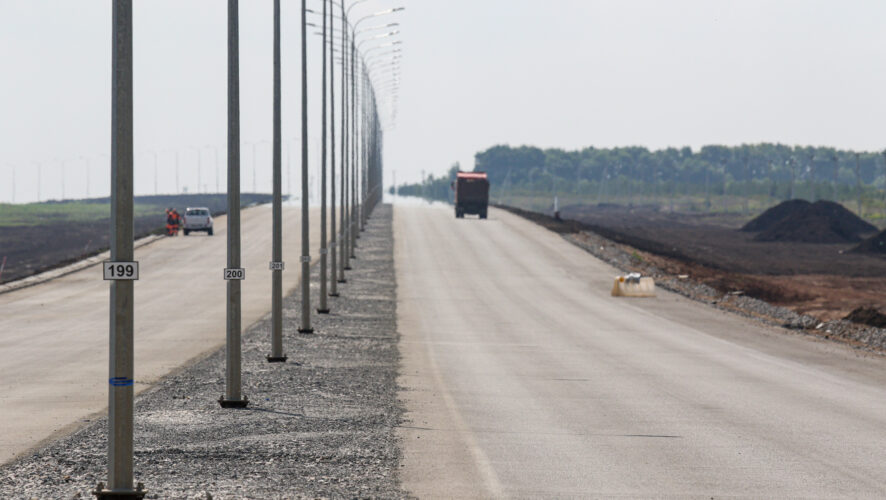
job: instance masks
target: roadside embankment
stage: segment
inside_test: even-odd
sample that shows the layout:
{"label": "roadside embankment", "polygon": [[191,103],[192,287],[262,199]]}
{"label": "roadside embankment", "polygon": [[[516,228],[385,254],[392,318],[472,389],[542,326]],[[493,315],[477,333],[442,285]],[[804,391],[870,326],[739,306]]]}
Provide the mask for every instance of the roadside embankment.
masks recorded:
{"label": "roadside embankment", "polygon": [[[659,287],[678,293],[689,298],[769,324],[803,332],[827,340],[836,340],[861,348],[886,352],[886,329],[856,323],[842,319],[824,321],[810,315],[797,313],[792,309],[749,296],[748,289],[765,283],[752,277],[710,268],[687,261],[687,257],[674,248],[671,253],[654,254],[640,250],[622,242],[613,241],[605,228],[591,226],[575,220],[558,220],[547,215],[507,206],[498,206],[560,234],[566,239],[613,266],[624,271],[637,272],[653,277]],[[705,282],[718,283],[735,291],[718,289]],[[753,291],[765,294],[766,289]],[[686,273],[685,269],[693,269],[691,274]]]}

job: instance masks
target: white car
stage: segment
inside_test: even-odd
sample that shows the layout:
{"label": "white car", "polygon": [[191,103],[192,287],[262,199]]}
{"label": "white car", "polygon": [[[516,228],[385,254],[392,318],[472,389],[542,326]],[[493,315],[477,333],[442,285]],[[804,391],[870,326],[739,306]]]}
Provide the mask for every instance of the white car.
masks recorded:
{"label": "white car", "polygon": [[213,220],[209,210],[207,207],[188,207],[183,218],[183,226],[184,235],[186,236],[193,231],[206,231],[210,236],[213,235]]}

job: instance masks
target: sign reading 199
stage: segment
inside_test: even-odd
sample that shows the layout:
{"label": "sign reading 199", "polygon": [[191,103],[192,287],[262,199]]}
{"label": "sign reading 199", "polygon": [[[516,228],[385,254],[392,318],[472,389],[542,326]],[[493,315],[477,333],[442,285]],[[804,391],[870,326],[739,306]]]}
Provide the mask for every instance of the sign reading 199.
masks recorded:
{"label": "sign reading 199", "polygon": [[103,276],[104,280],[139,280],[139,262],[121,262],[103,261]]}

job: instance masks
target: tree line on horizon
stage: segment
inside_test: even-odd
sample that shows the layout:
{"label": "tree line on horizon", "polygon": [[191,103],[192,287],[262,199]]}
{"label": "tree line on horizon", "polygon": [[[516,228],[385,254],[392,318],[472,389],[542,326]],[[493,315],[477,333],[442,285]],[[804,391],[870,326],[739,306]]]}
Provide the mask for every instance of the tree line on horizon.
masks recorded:
{"label": "tree line on horizon", "polygon": [[[886,152],[857,152],[832,148],[762,143],[736,146],[709,145],[694,151],[688,147],[651,150],[644,147],[588,148],[572,151],[555,148],[497,145],[475,154],[475,171],[485,171],[489,176],[493,201],[502,201],[510,197],[557,196],[565,200],[588,203],[654,204],[686,207],[695,210],[721,209],[715,198],[722,201],[722,210],[740,208],[747,211],[749,203],[763,207],[782,200],[801,198],[813,201],[821,199],[854,203],[858,212],[865,206],[882,204],[882,189],[886,180]],[[440,176],[429,175],[422,182],[398,186],[399,194],[446,201],[451,199],[450,185],[460,166],[456,164]]]}

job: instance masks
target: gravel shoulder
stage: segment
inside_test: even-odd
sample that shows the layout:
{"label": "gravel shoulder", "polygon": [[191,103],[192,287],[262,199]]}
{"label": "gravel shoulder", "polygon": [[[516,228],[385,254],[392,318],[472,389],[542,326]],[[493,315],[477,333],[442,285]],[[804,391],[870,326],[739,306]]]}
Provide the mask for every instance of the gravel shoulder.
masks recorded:
{"label": "gravel shoulder", "polygon": [[[859,349],[882,354],[886,353],[886,329],[863,325],[844,320],[822,320],[807,314],[800,314],[787,307],[779,306],[739,293],[724,293],[700,281],[697,275],[680,274],[669,271],[673,269],[683,269],[666,256],[645,252],[629,245],[614,241],[587,228],[583,223],[572,220],[558,220],[546,215],[506,206],[498,206],[558,233],[565,239],[620,270],[627,272],[638,272],[654,278],[657,286],[719,309],[727,311],[771,325],[810,335],[826,341],[837,341]],[[697,266],[696,271],[704,270]]]}
{"label": "gravel shoulder", "polygon": [[[378,206],[359,242],[357,256],[337,298],[330,298],[331,314],[313,316],[315,335],[298,335],[299,293],[284,299],[284,344],[289,360],[282,364],[268,364],[270,318],[266,317],[249,328],[243,336],[243,382],[250,404],[245,410],[221,409],[216,401],[224,389],[224,348],[160,380],[137,398],[135,413],[135,480],[144,483],[150,498],[243,498],[404,497],[399,478],[401,453],[395,432],[405,410],[397,397],[397,376],[399,365],[391,206]],[[95,484],[106,479],[107,422],[102,418],[22,459],[0,468],[0,498],[89,498]],[[313,266],[312,297],[316,303],[318,266]]]}

